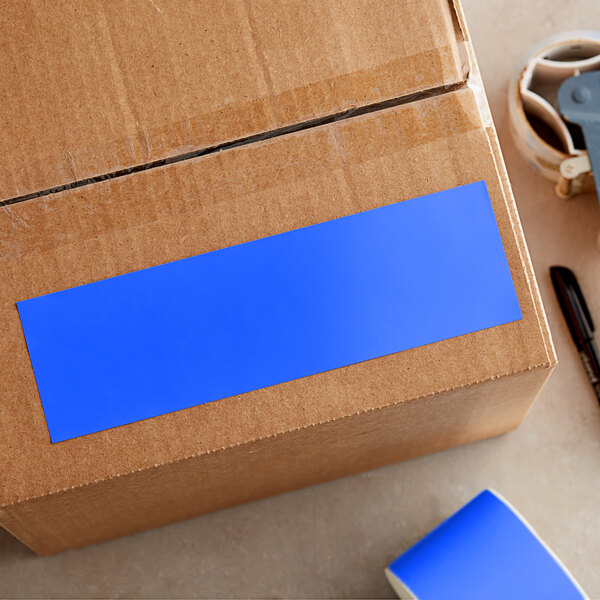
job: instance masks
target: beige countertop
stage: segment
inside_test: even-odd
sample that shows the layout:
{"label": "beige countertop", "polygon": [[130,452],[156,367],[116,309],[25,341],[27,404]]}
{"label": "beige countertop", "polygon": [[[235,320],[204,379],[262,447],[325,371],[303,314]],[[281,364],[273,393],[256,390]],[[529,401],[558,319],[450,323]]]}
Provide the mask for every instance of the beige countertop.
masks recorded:
{"label": "beige countertop", "polygon": [[553,194],[552,184],[540,178],[519,157],[509,135],[506,102],[507,83],[520,57],[535,43],[556,32],[582,28],[600,30],[600,2],[596,0],[463,0],[464,6],[558,352],[559,365],[519,430],[504,436],[218,513],[101,545],[46,558],[38,558],[8,534],[0,529],[0,597],[288,597],[383,598],[394,597],[382,573],[385,565],[486,486],[498,490],[521,511],[574,574],[591,598],[600,598],[600,409],[587,381],[551,289],[548,266],[560,263],[575,269],[595,316],[600,322],[600,253],[595,240],[600,227],[600,210],[595,196],[559,201]]}

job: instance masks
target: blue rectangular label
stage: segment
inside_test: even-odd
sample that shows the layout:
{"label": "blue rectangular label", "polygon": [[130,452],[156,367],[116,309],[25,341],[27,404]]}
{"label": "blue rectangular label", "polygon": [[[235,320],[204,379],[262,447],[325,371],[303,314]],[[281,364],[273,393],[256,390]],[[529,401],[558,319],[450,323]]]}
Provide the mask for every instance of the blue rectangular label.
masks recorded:
{"label": "blue rectangular label", "polygon": [[345,366],[521,319],[521,313],[485,182],[481,181],[227,248],[19,302],[18,309],[52,442],[57,442]]}
{"label": "blue rectangular label", "polygon": [[398,587],[410,590],[410,596],[402,594],[402,598],[458,600],[524,599],[587,600],[586,596],[572,576],[518,512],[493,491],[485,490],[390,564],[388,572]]}

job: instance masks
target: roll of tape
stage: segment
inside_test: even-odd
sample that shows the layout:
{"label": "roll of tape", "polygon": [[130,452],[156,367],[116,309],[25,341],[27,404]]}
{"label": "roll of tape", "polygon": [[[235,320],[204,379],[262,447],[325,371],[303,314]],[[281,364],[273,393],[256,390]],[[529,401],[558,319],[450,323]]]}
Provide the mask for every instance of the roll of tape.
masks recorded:
{"label": "roll of tape", "polygon": [[557,95],[561,83],[570,77],[587,71],[600,70],[600,32],[584,31],[573,31],[552,36],[539,44],[522,62],[510,83],[508,103],[511,133],[520,152],[531,166],[549,180],[556,182],[556,192],[559,197],[567,198],[581,192],[594,190],[590,166],[581,130],[575,125],[566,122],[558,112]]}

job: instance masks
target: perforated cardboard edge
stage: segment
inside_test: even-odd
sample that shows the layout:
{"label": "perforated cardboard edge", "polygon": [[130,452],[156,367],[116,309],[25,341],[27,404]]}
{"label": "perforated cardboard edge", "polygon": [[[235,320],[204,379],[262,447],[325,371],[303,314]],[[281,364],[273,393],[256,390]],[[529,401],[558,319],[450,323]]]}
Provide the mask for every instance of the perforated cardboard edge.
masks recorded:
{"label": "perforated cardboard edge", "polygon": [[358,411],[335,418],[320,421],[307,425],[281,430],[265,436],[258,436],[247,441],[228,445],[215,450],[208,450],[192,453],[175,460],[158,463],[151,466],[131,470],[91,481],[42,494],[21,499],[0,505],[0,511],[5,507],[23,503],[32,500],[64,493],[78,488],[95,485],[111,479],[128,476],[136,473],[186,461],[203,456],[248,445],[284,435],[341,421],[404,404],[409,404],[421,400],[469,388],[474,386],[525,373],[538,370],[552,370],[556,363],[549,356],[547,361],[533,365],[526,368],[508,372],[490,377],[486,379],[474,380],[465,384],[435,391],[412,398]]}
{"label": "perforated cardboard edge", "polygon": [[[369,446],[381,438],[381,430],[372,423],[379,421],[401,423],[402,419],[393,419],[398,411],[411,410],[414,405],[428,404],[435,399],[435,415],[440,401],[450,406],[457,398],[466,396],[479,410],[491,412],[492,419],[479,419],[477,425],[436,436],[435,452],[505,433],[518,427],[527,411],[522,398],[527,398],[529,407],[545,383],[552,369],[550,362],[528,368],[412,399],[277,433],[212,451],[195,454],[173,461],[163,463],[15,502],[0,508],[0,524],[39,555],[48,555],[138,532],[307,486],[316,484],[431,453],[431,440],[421,440],[427,450],[419,449],[418,442],[407,451],[402,435],[384,452],[360,452],[361,461],[349,467],[347,459],[341,472],[334,464],[335,476],[315,472],[308,466],[300,467],[304,479],[298,479],[294,474],[292,485],[288,482],[263,484],[261,480],[252,479],[255,490],[247,491],[247,497],[239,498],[237,491],[224,491],[219,502],[207,501],[209,506],[194,507],[170,514],[166,514],[139,515],[140,524],[131,524],[119,510],[125,496],[113,498],[112,492],[139,488],[137,478],[172,478],[176,482],[184,480],[175,471],[202,468],[205,463],[197,462],[216,454],[229,461],[233,453],[238,458],[260,456],[260,451],[286,439],[305,440],[306,435],[329,435],[332,429],[354,420],[353,427],[365,432],[358,441],[352,434],[348,438]],[[77,504],[90,521],[78,534],[65,524],[73,519],[70,495],[75,493]],[[95,514],[101,505],[118,514],[126,522],[114,526],[112,518],[105,520]],[[495,414],[496,402],[489,402],[490,394],[503,398],[509,397],[514,406],[507,412],[503,399],[501,411]],[[458,411],[458,420],[466,419],[470,423],[470,411]],[[357,449],[343,443],[339,454]],[[64,538],[56,531],[65,531]],[[154,482],[161,490],[165,486]],[[386,426],[385,431],[395,439]]]}

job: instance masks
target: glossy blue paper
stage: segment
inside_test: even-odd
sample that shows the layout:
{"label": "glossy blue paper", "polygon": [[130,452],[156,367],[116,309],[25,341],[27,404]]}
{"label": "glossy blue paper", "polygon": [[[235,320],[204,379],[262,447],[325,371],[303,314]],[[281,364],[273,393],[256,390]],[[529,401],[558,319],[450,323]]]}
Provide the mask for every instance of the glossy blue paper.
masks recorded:
{"label": "glossy blue paper", "polygon": [[521,313],[485,183],[482,181],[158,266],[19,302],[18,308],[51,438],[56,442],[330,370],[520,319]]}
{"label": "glossy blue paper", "polygon": [[453,600],[531,600],[540,599],[580,600],[585,597],[581,589],[528,527],[503,500],[490,491],[484,491],[393,562],[388,569],[418,600],[438,599]]}

